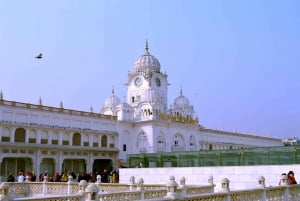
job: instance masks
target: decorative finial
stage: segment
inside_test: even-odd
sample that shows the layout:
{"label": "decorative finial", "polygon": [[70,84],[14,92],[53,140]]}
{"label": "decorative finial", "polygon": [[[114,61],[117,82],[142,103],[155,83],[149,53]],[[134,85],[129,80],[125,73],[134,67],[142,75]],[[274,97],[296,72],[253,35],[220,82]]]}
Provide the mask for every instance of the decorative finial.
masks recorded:
{"label": "decorative finial", "polygon": [[114,86],[112,86],[112,94],[114,97]]}
{"label": "decorative finial", "polygon": [[148,40],[146,38],[146,46],[145,49],[147,53],[149,49],[148,44]]}
{"label": "decorative finial", "polygon": [[183,95],[182,88],[181,86],[180,92],[180,96],[182,96]]}
{"label": "decorative finial", "polygon": [[40,96],[39,101],[39,105],[42,105],[42,100]]}
{"label": "decorative finial", "polygon": [[93,112],[93,108],[91,104],[90,111],[92,114]]}
{"label": "decorative finial", "polygon": [[60,108],[64,109],[63,108],[63,103],[64,102],[60,101]]}
{"label": "decorative finial", "polygon": [[3,93],[1,89],[0,96],[0,100],[3,100]]}

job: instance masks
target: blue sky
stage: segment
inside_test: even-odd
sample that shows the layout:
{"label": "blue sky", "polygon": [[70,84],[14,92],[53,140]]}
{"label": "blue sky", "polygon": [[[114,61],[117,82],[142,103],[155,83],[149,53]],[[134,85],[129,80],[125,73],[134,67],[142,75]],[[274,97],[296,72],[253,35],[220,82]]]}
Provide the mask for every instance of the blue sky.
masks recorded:
{"label": "blue sky", "polygon": [[[299,67],[300,37],[300,1],[286,0],[170,0],[126,0],[122,1],[106,0],[25,0],[0,0],[0,89],[3,93],[4,99],[37,104],[40,96],[44,105],[59,106],[61,100],[65,108],[88,111],[92,105],[95,112],[99,112],[106,98],[111,95],[112,86],[114,86],[116,95],[123,101],[126,94],[127,73],[134,71],[133,64],[144,52],[145,40],[149,41],[150,53],[160,60],[162,71],[169,75],[169,105],[180,94],[180,88],[193,105],[202,125],[208,128],[215,128],[281,138],[299,136],[300,106],[300,72]],[[44,57],[41,61],[33,58],[39,53],[43,53]]]}

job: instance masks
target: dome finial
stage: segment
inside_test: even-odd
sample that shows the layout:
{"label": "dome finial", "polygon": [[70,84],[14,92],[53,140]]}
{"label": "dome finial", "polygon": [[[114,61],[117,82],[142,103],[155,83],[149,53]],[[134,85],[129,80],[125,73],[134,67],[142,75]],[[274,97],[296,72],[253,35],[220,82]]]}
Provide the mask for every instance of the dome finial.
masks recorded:
{"label": "dome finial", "polygon": [[40,96],[39,101],[39,105],[42,105],[42,98]]}
{"label": "dome finial", "polygon": [[145,49],[148,54],[149,49],[148,44],[148,40],[146,38],[146,44]]}
{"label": "dome finial", "polygon": [[183,95],[182,88],[181,86],[180,92],[180,96],[182,96]]}
{"label": "dome finial", "polygon": [[114,86],[112,86],[112,94],[114,97]]}

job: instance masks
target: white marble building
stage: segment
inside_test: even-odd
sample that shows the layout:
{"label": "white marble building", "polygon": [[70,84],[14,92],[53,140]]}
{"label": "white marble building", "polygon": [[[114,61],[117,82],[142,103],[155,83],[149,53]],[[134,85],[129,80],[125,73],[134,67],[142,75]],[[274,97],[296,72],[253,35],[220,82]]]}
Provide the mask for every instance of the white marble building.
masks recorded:
{"label": "white marble building", "polygon": [[1,176],[5,177],[10,170],[16,173],[20,169],[27,171],[35,170],[38,174],[46,170],[52,175],[55,171],[71,170],[75,172],[88,172],[105,168],[117,169],[121,160],[125,161],[127,154],[168,152],[177,151],[231,149],[254,147],[283,146],[281,139],[211,129],[207,129],[199,123],[191,103],[181,92],[168,108],[168,75],[161,72],[161,67],[159,62],[149,51],[147,42],[145,52],[134,64],[134,72],[128,74],[127,87],[127,102],[121,102],[112,89],[112,95],[106,99],[100,113],[80,111],[71,109],[65,109],[61,103],[60,107],[44,106],[41,100],[36,104],[5,100],[2,91],[0,95],[0,150]]}

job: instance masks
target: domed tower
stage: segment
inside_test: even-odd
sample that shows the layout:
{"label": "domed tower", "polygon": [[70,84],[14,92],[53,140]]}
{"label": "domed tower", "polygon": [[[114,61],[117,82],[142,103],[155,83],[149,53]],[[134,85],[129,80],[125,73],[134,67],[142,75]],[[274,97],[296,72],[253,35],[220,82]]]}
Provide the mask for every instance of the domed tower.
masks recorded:
{"label": "domed tower", "polygon": [[149,51],[148,42],[146,41],[145,53],[137,59],[137,60],[134,64],[134,73],[128,73],[127,90],[127,102],[134,110],[134,120],[137,121],[156,119],[160,113],[167,113],[167,99],[168,85],[167,74],[160,72],[161,67],[160,63]]}
{"label": "domed tower", "polygon": [[170,106],[169,113],[170,114],[173,116],[181,117],[189,119],[194,119],[194,114],[195,114],[193,106],[191,105],[190,104],[189,100],[183,95],[182,90],[180,90],[180,94],[174,101],[173,105]]}
{"label": "domed tower", "polygon": [[121,104],[121,102],[119,98],[115,96],[114,91],[114,89],[112,89],[112,95],[110,97],[106,98],[104,105],[101,110],[100,113],[103,114],[108,115],[112,115],[116,116],[117,114],[117,105]]}

